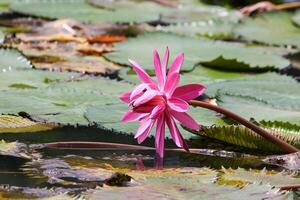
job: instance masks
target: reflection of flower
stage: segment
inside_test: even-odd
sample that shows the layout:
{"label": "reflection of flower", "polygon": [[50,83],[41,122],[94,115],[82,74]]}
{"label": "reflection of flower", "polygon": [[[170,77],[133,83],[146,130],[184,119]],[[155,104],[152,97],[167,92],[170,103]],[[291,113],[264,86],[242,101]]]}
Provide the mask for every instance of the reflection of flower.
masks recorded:
{"label": "reflection of flower", "polygon": [[156,49],[153,53],[153,59],[155,72],[157,79],[157,85],[152,79],[135,61],[129,60],[132,66],[142,83],[136,86],[132,92],[123,93],[120,97],[121,100],[130,105],[132,109],[128,111],[123,115],[122,122],[139,121],[140,125],[135,136],[139,143],[143,142],[147,137],[156,122],[156,128],[155,143],[156,151],[162,158],[164,154],[165,123],[166,123],[170,131],[173,140],[177,146],[183,148],[188,151],[188,147],[183,138],[175,122],[175,119],[181,123],[184,126],[191,129],[198,130],[200,125],[186,113],[189,107],[188,101],[197,97],[203,93],[206,88],[200,84],[191,84],[182,86],[178,86],[180,78],[180,71],[184,58],[184,54],[180,54],[175,58],[167,74],[167,67],[169,56],[169,50],[167,47],[164,58],[163,63],[161,63],[159,55]]}

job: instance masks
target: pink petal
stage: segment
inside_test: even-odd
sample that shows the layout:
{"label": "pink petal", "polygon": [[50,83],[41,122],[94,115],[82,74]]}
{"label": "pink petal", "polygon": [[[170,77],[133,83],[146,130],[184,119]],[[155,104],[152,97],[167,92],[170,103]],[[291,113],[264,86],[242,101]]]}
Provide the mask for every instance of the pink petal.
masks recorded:
{"label": "pink petal", "polygon": [[135,136],[135,138],[137,138],[139,144],[143,142],[148,136],[155,122],[155,120],[149,119],[144,120],[146,121],[141,122],[141,126],[139,127]]}
{"label": "pink petal", "polygon": [[149,117],[149,118],[154,119],[155,119],[164,111],[166,106],[164,104],[160,104],[160,105],[155,106],[152,111]]}
{"label": "pink petal", "polygon": [[154,97],[149,101],[144,104],[138,106],[133,108],[134,111],[142,113],[151,113],[155,107],[159,105],[163,105],[166,106],[166,102],[164,98],[161,96],[158,95]]}
{"label": "pink petal", "polygon": [[149,89],[149,84],[142,83],[138,85],[137,85],[131,93],[130,98],[130,100],[132,100],[142,95],[145,91]]}
{"label": "pink petal", "polygon": [[178,55],[177,56],[174,60],[169,70],[168,75],[174,73],[179,73],[184,60],[184,54],[182,53]]}
{"label": "pink petal", "polygon": [[187,84],[189,85],[185,85],[177,87],[174,92],[172,96],[179,98],[183,100],[188,101],[197,97],[204,93],[205,89],[206,89],[204,85],[198,84]]}
{"label": "pink petal", "polygon": [[185,101],[178,98],[173,97],[173,98],[168,99],[168,104],[169,108],[175,111],[180,112],[186,112],[188,110],[189,106],[189,104]]}
{"label": "pink petal", "polygon": [[155,85],[154,81],[151,78],[142,68],[141,66],[134,61],[129,59],[129,62],[138,76],[139,78],[142,82]]}
{"label": "pink petal", "polygon": [[154,50],[153,53],[153,59],[155,72],[157,79],[158,83],[158,87],[161,89],[163,89],[164,84],[165,80],[165,74],[163,74],[161,64],[160,58],[158,53],[157,50]]}
{"label": "pink petal", "polygon": [[147,102],[154,98],[157,95],[157,91],[151,90],[147,90],[146,92],[142,94],[142,95],[132,102],[132,105],[136,107],[137,106],[138,106]]}
{"label": "pink petal", "polygon": [[119,96],[120,100],[121,100],[125,103],[129,104],[130,102],[130,98],[131,92],[127,92],[123,93]]}
{"label": "pink petal", "polygon": [[155,122],[155,120],[153,120],[149,119],[150,122],[148,127],[143,131],[145,132],[140,133],[139,136],[135,136],[135,138],[137,138],[138,143],[141,144],[148,136]]}
{"label": "pink petal", "polygon": [[172,116],[176,118],[182,125],[188,128],[195,130],[199,130],[199,125],[191,116],[186,113],[178,112],[171,110],[170,112]]}
{"label": "pink petal", "polygon": [[162,72],[165,76],[165,80],[166,78],[166,70],[168,65],[169,55],[169,49],[167,46],[166,49],[163,62],[162,67]]}
{"label": "pink petal", "polygon": [[173,140],[177,146],[183,148],[187,151],[189,151],[189,149],[186,143],[182,137],[182,136],[175,122],[172,118],[171,116],[167,116],[166,118],[166,122],[168,126]]}
{"label": "pink petal", "polygon": [[162,117],[161,115],[157,121],[157,126],[155,138],[155,142],[156,152],[159,156],[160,157],[162,158],[164,155],[164,146],[165,130],[165,124],[164,117],[162,114]]}
{"label": "pink petal", "polygon": [[121,121],[124,122],[130,122],[139,120],[149,114],[145,113],[139,113],[132,110],[129,110],[122,116]]}
{"label": "pink petal", "polygon": [[164,92],[170,96],[172,96],[173,93],[179,83],[180,77],[179,73],[171,73],[173,74],[168,74],[167,80],[165,85]]}

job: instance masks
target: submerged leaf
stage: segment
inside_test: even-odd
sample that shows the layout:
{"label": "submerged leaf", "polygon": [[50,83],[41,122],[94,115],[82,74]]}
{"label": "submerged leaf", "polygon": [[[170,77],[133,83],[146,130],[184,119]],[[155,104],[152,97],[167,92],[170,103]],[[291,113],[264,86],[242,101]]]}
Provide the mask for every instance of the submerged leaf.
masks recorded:
{"label": "submerged leaf", "polygon": [[25,144],[20,143],[16,142],[12,142],[8,143],[3,140],[1,140],[0,143],[0,156],[8,156],[15,157],[23,159],[30,160],[34,157],[29,153],[28,148]]}
{"label": "submerged leaf", "polygon": [[292,170],[296,170],[300,169],[300,152],[297,152],[295,153],[283,155],[278,155],[270,156],[266,157],[263,161],[267,163],[269,163],[273,165],[281,166],[287,169]]}

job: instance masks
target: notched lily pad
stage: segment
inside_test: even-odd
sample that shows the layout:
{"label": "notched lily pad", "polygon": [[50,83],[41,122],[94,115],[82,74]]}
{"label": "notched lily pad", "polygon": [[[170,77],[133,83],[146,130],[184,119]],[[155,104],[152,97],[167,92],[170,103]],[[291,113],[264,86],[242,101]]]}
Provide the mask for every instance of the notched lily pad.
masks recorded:
{"label": "notched lily pad", "polygon": [[171,169],[155,171],[151,170],[140,173],[133,172],[131,175],[135,179],[136,183],[124,188],[104,188],[101,190],[97,190],[91,194],[87,194],[89,199],[99,199],[98,197],[117,200],[126,198],[129,199],[140,199],[142,196],[144,200],[156,199],[170,199],[174,200],[187,199],[238,199],[236,197],[248,199],[277,198],[284,198],[284,194],[277,189],[272,189],[271,186],[253,184],[241,189],[236,187],[220,186],[214,183],[217,175],[216,171],[205,168],[185,168],[183,169]]}
{"label": "notched lily pad", "polygon": [[[87,2],[83,0],[67,0],[63,1],[55,0],[48,0],[44,1],[34,0],[17,1],[11,4],[10,8],[14,11],[39,17],[43,17],[53,19],[64,18],[62,19],[69,18],[76,19],[81,21],[90,22],[88,21],[115,22],[140,22],[158,20],[161,13],[169,8],[147,1],[138,6],[137,5],[133,6],[130,2],[125,1],[124,6],[118,7],[121,9],[112,10],[93,6]],[[142,8],[145,12],[139,12]],[[94,5],[98,1],[93,1]]]}
{"label": "notched lily pad", "polygon": [[125,42],[116,44],[116,52],[109,53],[105,55],[106,58],[116,63],[128,65],[128,58],[135,60],[148,71],[153,71],[152,54],[153,49],[157,49],[161,52],[163,52],[167,46],[171,49],[171,58],[174,58],[178,53],[185,52],[185,61],[181,71],[190,71],[197,65],[201,63],[221,69],[229,69],[239,71],[258,71],[272,69],[281,69],[289,65],[289,61],[278,54],[266,51],[260,48],[246,46],[242,44],[230,42],[216,41],[205,39],[199,39],[158,32],[142,34],[135,38],[130,38]]}
{"label": "notched lily pad", "polygon": [[[251,17],[244,19],[242,23],[236,26],[234,33],[244,39],[248,41],[252,41],[267,44],[282,46],[291,46],[299,48],[300,46],[300,28],[295,26],[292,22],[291,18],[292,14],[285,12],[266,12],[258,15],[253,18]],[[294,16],[294,21],[297,20],[297,16]]]}
{"label": "notched lily pad", "polygon": [[0,58],[1,56],[0,65],[0,72],[5,72],[15,70],[28,69],[32,68],[32,66],[31,64],[21,53],[14,49],[9,49],[1,48],[0,51]]}
{"label": "notched lily pad", "polygon": [[222,171],[221,175],[219,175],[218,182],[220,184],[244,187],[249,184],[269,184],[278,188],[282,187],[286,185],[291,185],[298,184],[300,180],[299,176],[298,178],[294,175],[287,172],[273,173],[275,172],[264,170],[246,170],[241,168],[235,169],[237,170],[227,169],[223,168]]}

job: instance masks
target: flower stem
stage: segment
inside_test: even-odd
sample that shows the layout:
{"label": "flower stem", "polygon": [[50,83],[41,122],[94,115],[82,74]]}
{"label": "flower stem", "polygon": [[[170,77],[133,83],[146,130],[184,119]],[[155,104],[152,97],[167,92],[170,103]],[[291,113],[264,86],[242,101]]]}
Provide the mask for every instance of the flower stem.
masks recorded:
{"label": "flower stem", "polygon": [[201,101],[194,100],[190,100],[189,103],[191,105],[201,107],[212,110],[225,115],[229,117],[255,132],[274,144],[276,145],[283,150],[288,153],[294,153],[299,151],[299,149],[276,137],[264,129],[260,127],[240,116],[226,109],[219,106],[212,105],[212,104]]}
{"label": "flower stem", "polygon": [[277,5],[275,5],[274,10],[282,10],[295,9],[300,7],[300,2],[291,2],[289,3],[285,3]]}

